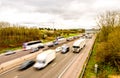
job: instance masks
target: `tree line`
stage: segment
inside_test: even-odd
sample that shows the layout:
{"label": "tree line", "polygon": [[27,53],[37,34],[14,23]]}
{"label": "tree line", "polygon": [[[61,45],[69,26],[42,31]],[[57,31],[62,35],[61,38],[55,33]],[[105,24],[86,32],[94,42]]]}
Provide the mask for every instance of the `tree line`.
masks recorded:
{"label": "tree line", "polygon": [[24,26],[12,25],[10,23],[4,22],[0,22],[0,50],[2,50],[6,48],[10,48],[17,47],[21,46],[24,42],[32,41],[33,40],[39,40],[48,41],[53,40],[58,36],[63,36],[71,34],[76,34],[84,32],[84,29],[69,29],[71,30],[67,29],[66,30],[60,29],[55,29],[53,30],[49,28],[29,28]]}

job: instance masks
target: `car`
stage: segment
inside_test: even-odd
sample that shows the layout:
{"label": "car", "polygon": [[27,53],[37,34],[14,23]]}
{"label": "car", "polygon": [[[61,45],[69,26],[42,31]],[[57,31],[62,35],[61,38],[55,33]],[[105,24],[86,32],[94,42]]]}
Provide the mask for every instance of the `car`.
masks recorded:
{"label": "car", "polygon": [[44,48],[46,46],[44,44],[40,44],[42,45],[38,46],[38,49]]}
{"label": "car", "polygon": [[70,41],[74,39],[71,37],[70,37],[66,39],[66,41]]}
{"label": "car", "polygon": [[62,47],[58,47],[54,50],[57,52],[60,52],[62,49]]}
{"label": "car", "polygon": [[69,48],[70,49],[68,45],[64,44],[63,46],[62,44],[62,49],[61,53],[65,53],[69,52]]}
{"label": "car", "polygon": [[54,43],[52,42],[50,42],[48,43],[47,44],[48,47],[53,47],[54,45]]}
{"label": "car", "polygon": [[61,39],[65,37],[59,36],[55,39],[58,39],[56,40]]}
{"label": "car", "polygon": [[32,66],[32,65],[36,62],[32,60],[28,60],[26,61],[20,65],[19,70],[23,70],[28,68]]}
{"label": "car", "polygon": [[63,41],[65,38],[61,36],[60,36],[55,39],[58,41]]}
{"label": "car", "polygon": [[70,41],[70,38],[67,38],[66,41]]}
{"label": "car", "polygon": [[7,50],[9,51],[6,51],[5,55],[9,55],[17,53],[16,52],[11,50]]}
{"label": "car", "polygon": [[75,39],[76,39],[79,37],[77,36],[72,37]]}
{"label": "car", "polygon": [[39,48],[32,48],[30,51],[30,53],[35,53],[33,52],[39,51]]}
{"label": "car", "polygon": [[54,46],[55,45],[58,45],[59,44],[58,41],[53,41]]}

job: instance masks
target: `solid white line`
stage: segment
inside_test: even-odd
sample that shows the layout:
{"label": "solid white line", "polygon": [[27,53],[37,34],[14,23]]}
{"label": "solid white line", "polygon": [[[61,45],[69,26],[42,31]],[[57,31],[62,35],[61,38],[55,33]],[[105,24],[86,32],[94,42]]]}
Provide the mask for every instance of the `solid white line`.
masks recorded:
{"label": "solid white line", "polygon": [[6,71],[0,74],[1,75],[2,75],[11,71],[19,67],[20,66],[16,66],[16,67]]}
{"label": "solid white line", "polygon": [[18,76],[13,77],[16,78],[18,78]]}
{"label": "solid white line", "polygon": [[69,64],[64,67],[66,67],[63,71],[58,77],[59,78],[63,77],[62,76],[73,63],[79,55],[79,54],[74,58],[73,58]]}
{"label": "solid white line", "polygon": [[3,53],[1,54],[0,55],[1,56],[3,56],[5,54]]}
{"label": "solid white line", "polygon": [[54,63],[53,65],[52,63],[52,67],[56,65],[58,63]]}
{"label": "solid white line", "polygon": [[69,54],[67,53],[64,55],[67,56]]}

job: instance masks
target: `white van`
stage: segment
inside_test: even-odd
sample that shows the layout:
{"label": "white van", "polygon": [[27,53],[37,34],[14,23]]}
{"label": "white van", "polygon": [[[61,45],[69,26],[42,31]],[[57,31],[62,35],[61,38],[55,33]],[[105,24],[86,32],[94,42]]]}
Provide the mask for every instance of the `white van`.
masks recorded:
{"label": "white van", "polygon": [[56,54],[55,50],[46,50],[48,51],[44,51],[43,53],[38,54],[38,56],[37,56],[35,65],[32,67],[39,69],[43,68],[49,64],[49,63],[55,59],[56,55]]}
{"label": "white van", "polygon": [[72,47],[73,49],[72,48],[73,52],[80,52],[81,49],[84,48],[84,47],[86,43],[86,39],[80,39],[76,41],[75,41]]}

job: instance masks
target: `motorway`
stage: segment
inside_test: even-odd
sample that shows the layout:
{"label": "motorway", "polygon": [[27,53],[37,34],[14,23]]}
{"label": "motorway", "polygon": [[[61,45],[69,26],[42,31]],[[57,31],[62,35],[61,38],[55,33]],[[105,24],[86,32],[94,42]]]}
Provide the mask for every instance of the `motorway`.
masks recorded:
{"label": "motorway", "polygon": [[[5,63],[3,62],[7,62],[14,59],[19,58],[26,55],[30,54],[30,50],[24,51],[21,50],[15,53],[16,54],[8,55],[1,55],[0,58],[1,59],[3,60],[0,60],[0,64]],[[61,44],[54,46],[56,47],[52,47],[52,49],[56,49],[55,48],[62,45],[64,43],[59,43]],[[46,45],[45,48],[39,50],[49,49],[48,48]],[[67,43],[69,42],[64,42]]]}
{"label": "motorway", "polygon": [[[79,53],[73,53],[71,49],[70,50],[69,52],[65,54],[58,53],[55,55],[57,55],[56,59],[52,62],[46,67],[44,69],[38,70],[37,70],[32,67],[31,67],[26,70],[22,71],[18,71],[18,67],[16,67],[12,70],[0,75],[0,78],[58,78],[61,73],[63,72],[67,65],[69,65],[73,59],[78,58],[79,55],[84,55],[84,54],[87,49],[87,47],[86,47]],[[87,43],[86,46],[90,46],[89,45],[88,43],[92,41],[94,39],[87,39]],[[71,48],[74,41],[69,42],[67,43]]]}

